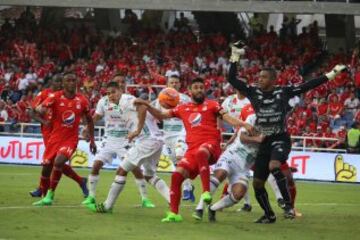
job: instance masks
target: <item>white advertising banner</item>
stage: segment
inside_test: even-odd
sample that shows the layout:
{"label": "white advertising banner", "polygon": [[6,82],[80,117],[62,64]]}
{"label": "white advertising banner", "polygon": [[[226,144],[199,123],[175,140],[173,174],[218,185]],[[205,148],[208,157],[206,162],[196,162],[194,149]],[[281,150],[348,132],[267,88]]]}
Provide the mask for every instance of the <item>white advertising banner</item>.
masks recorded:
{"label": "white advertising banner", "polygon": [[[31,138],[9,137],[0,137],[0,163],[28,164],[35,165],[40,165],[45,148],[43,142],[41,138]],[[82,167],[92,167],[94,160],[94,156],[90,152],[89,145],[86,141],[80,140],[76,151],[72,157],[71,162],[71,166]],[[166,155],[163,155],[159,162],[158,171],[165,171],[169,172],[174,170],[174,166],[173,164]],[[111,165],[105,165],[104,168],[112,169],[116,169],[120,164],[120,160],[114,156],[114,159]],[[101,142],[96,142],[99,150]]]}
{"label": "white advertising banner", "polygon": [[[297,168],[299,170],[294,174],[294,178],[308,180],[330,181],[349,182],[360,182],[360,179],[357,174],[357,170],[360,169],[360,155],[350,154],[324,153],[310,152],[292,151],[288,161],[289,166]],[[42,139],[38,138],[0,137],[0,163],[29,164],[40,164],[44,150]],[[87,167],[91,167],[95,158],[90,152],[88,143],[84,141],[80,141],[77,150],[74,154],[71,161],[71,166]],[[159,162],[158,171],[165,171],[169,172],[174,170],[174,165],[164,153]],[[113,164],[104,167],[114,169],[121,163],[119,159],[114,158]],[[100,142],[97,142],[97,146],[100,147]]]}
{"label": "white advertising banner", "polygon": [[0,137],[0,163],[5,163],[28,164],[40,164],[44,150],[44,146],[43,142],[41,138],[31,138],[9,137]]}
{"label": "white advertising banner", "polygon": [[331,181],[348,182],[360,182],[360,179],[357,174],[357,170],[360,169],[360,155],[350,154],[328,153],[307,152],[303,152],[293,151],[290,155],[288,162],[290,167],[296,167],[298,170],[298,172],[294,173],[294,178],[298,179],[315,180]]}

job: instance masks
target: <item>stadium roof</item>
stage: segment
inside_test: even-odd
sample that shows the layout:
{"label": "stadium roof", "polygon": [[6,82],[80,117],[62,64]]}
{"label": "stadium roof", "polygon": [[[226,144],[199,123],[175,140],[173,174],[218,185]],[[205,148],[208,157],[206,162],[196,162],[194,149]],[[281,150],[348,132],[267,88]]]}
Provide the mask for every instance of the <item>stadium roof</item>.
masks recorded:
{"label": "stadium roof", "polygon": [[179,10],[184,11],[196,10],[199,11],[218,11],[241,12],[255,12],[278,13],[306,13],[311,14],[316,13],[337,14],[360,15],[360,4],[353,3],[335,2],[293,1],[253,1],[231,0],[60,0],[0,0],[0,5],[21,6],[42,6],[65,7],[81,7],[104,8],[118,8],[141,9]]}

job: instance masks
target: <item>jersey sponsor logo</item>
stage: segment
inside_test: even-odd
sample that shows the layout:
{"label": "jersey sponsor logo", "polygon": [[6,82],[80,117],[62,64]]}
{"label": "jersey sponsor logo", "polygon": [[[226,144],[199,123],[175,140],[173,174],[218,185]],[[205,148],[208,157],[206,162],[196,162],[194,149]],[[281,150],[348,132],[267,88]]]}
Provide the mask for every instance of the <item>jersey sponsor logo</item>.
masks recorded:
{"label": "jersey sponsor logo", "polygon": [[265,104],[271,104],[275,102],[275,99],[266,99],[262,102]]}
{"label": "jersey sponsor logo", "polygon": [[69,110],[68,110],[64,112],[63,111],[62,117],[63,123],[66,125],[72,125],[75,121],[75,113],[73,111]]}
{"label": "jersey sponsor logo", "polygon": [[189,117],[188,121],[191,123],[192,127],[193,127],[197,126],[201,124],[202,117],[200,113],[192,113]]}

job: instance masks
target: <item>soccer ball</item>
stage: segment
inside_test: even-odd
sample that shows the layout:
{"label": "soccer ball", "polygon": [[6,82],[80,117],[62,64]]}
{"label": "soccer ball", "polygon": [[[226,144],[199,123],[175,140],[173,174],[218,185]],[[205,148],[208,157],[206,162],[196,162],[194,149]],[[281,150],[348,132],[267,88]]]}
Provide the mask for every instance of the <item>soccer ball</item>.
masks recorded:
{"label": "soccer ball", "polygon": [[176,107],[178,104],[180,100],[180,98],[179,94],[175,89],[171,88],[165,88],[159,93],[158,98],[159,102],[161,106],[167,109]]}

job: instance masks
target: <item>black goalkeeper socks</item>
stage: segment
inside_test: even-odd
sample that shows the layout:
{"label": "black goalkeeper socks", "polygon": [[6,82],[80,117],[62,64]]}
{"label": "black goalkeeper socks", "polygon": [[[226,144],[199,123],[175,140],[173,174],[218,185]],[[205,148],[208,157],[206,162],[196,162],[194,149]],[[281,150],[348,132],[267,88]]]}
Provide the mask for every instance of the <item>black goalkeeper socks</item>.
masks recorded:
{"label": "black goalkeeper socks", "polygon": [[266,216],[269,217],[274,216],[274,213],[270,205],[267,192],[265,188],[256,188],[254,189],[256,198],[259,204],[264,211]]}
{"label": "black goalkeeper socks", "polygon": [[271,171],[271,172],[275,179],[277,183],[279,189],[282,195],[286,205],[291,208],[291,197],[289,191],[286,177],[284,175],[279,168],[276,168]]}

